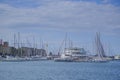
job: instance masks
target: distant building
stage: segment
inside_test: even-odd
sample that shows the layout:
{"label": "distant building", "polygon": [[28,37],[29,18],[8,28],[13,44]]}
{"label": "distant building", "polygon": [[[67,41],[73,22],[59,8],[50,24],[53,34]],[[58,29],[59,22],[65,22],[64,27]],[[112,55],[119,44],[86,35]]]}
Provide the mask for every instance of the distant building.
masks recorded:
{"label": "distant building", "polygon": [[9,47],[1,47],[1,52],[3,55],[7,55],[11,54],[11,48]]}
{"label": "distant building", "polygon": [[[34,49],[33,48],[23,47],[21,48],[22,52],[22,56],[32,56],[34,51]],[[20,52],[20,51],[19,50],[19,52]]]}
{"label": "distant building", "polygon": [[[21,54],[22,54],[22,56],[35,56],[35,55],[39,55],[40,56],[43,57],[43,56],[47,56],[46,51],[44,49],[36,49],[36,48],[23,47],[21,49],[22,50],[22,53]],[[20,52],[21,52],[21,51]]]}
{"label": "distant building", "polygon": [[4,47],[8,47],[9,46],[9,42],[4,42],[3,45]]}
{"label": "distant building", "polygon": [[42,49],[36,49],[36,55],[39,55],[43,57],[47,56],[46,50]]}
{"label": "distant building", "polygon": [[3,43],[2,45],[2,41],[0,41],[0,54],[3,55],[10,55],[11,53],[11,48],[9,47],[9,43],[7,42],[3,42]]}

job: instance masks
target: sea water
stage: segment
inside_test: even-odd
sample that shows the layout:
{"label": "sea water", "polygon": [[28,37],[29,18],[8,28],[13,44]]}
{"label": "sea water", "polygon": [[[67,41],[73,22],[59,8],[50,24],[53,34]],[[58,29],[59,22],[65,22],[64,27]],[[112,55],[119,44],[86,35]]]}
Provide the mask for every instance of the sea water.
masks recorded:
{"label": "sea water", "polygon": [[46,61],[27,61],[25,62],[0,62],[0,80],[120,80],[120,61],[114,61],[103,63],[98,63],[82,62],[62,62]]}

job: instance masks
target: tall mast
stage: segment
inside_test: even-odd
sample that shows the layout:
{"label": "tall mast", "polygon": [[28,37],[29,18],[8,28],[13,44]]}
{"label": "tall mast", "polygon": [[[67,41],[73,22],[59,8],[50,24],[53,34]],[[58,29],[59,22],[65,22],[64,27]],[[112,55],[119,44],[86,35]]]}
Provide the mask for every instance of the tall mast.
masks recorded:
{"label": "tall mast", "polygon": [[[18,31],[18,38],[17,42],[18,46],[18,54],[20,54],[20,51],[19,52],[20,48],[20,44],[19,46],[20,38],[20,33]],[[21,56],[22,55],[20,55],[20,56]]]}
{"label": "tall mast", "polygon": [[19,46],[20,40],[20,32],[18,32],[18,49],[20,48],[20,44]]}
{"label": "tall mast", "polygon": [[13,52],[15,56],[16,50],[15,51],[16,48],[16,35],[14,33],[14,48],[15,48]]}
{"label": "tall mast", "polygon": [[15,43],[16,39],[16,35],[14,33],[14,49],[15,47],[16,41]]}
{"label": "tall mast", "polygon": [[35,42],[35,37],[33,35],[33,45],[34,49],[33,54],[35,57],[36,53]]}
{"label": "tall mast", "polygon": [[22,43],[23,43],[21,40],[21,47],[20,51],[21,53],[21,57],[23,54],[22,55],[22,50],[23,44]]}
{"label": "tall mast", "polygon": [[62,42],[58,51],[58,55],[60,55],[61,51],[62,48],[65,41],[65,38]]}
{"label": "tall mast", "polygon": [[67,45],[66,41],[67,43],[67,34],[66,32],[65,39],[65,50],[67,46]]}
{"label": "tall mast", "polygon": [[97,56],[99,56],[101,58],[105,57],[105,54],[103,46],[100,39],[100,33],[96,33],[95,44],[96,42],[96,50]]}
{"label": "tall mast", "polygon": [[45,44],[47,56],[49,55],[48,52],[48,43]]}

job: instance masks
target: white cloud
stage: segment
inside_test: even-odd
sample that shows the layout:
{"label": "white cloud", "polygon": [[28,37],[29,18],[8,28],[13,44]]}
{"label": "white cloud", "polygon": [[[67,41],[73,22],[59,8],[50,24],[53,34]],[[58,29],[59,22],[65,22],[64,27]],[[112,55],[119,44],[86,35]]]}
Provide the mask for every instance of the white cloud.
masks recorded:
{"label": "white cloud", "polygon": [[[63,29],[71,31],[91,30],[94,31],[100,30],[101,31],[111,31],[115,29],[116,28],[120,27],[120,7],[117,7],[110,4],[98,4],[90,2],[84,2],[80,1],[80,2],[67,1],[61,0],[63,1],[59,1],[53,0],[55,1],[46,0],[48,1],[42,1],[42,5],[38,6],[40,7],[30,8],[16,8],[6,4],[0,4],[0,27],[8,27],[6,28],[12,27],[16,29],[19,27],[23,28],[27,27],[37,29],[43,28],[48,29],[63,30]],[[40,3],[39,0],[38,3]],[[107,0],[103,0],[105,1]]]}

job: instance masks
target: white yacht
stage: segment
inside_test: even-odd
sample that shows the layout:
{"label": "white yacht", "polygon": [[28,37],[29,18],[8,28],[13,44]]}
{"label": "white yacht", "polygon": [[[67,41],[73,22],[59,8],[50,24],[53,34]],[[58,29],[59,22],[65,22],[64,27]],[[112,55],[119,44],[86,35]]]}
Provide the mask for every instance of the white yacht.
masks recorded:
{"label": "white yacht", "polygon": [[86,61],[86,56],[87,58],[86,54],[86,50],[85,52],[84,48],[80,48],[74,47],[72,48],[65,48],[64,52],[61,54],[60,58],[56,58],[55,61]]}

